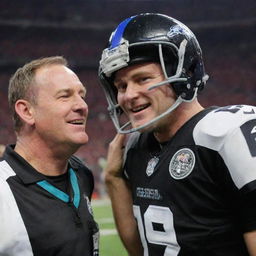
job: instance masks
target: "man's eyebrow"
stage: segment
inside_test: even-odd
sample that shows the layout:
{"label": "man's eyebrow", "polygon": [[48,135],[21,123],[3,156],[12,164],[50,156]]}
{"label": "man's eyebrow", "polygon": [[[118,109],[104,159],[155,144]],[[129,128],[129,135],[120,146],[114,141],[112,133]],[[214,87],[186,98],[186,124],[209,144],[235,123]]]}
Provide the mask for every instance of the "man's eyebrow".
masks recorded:
{"label": "man's eyebrow", "polygon": [[[142,70],[141,72],[140,70],[136,72],[137,73],[132,74],[131,78],[133,79],[137,79],[135,78],[142,76],[147,76],[152,75],[152,72],[150,71],[146,71]],[[114,78],[113,82],[115,83],[119,83],[123,81],[122,76],[119,77],[115,78]]]}
{"label": "man's eyebrow", "polygon": [[[55,96],[59,96],[58,95],[63,93],[67,93],[67,94],[72,92],[72,89],[68,88],[66,88],[58,90],[55,94]],[[80,89],[79,92],[80,93],[86,94],[87,91],[85,87],[84,87]]]}
{"label": "man's eyebrow", "polygon": [[55,94],[55,96],[58,96],[59,94],[66,93],[70,93],[71,91],[71,89],[67,88],[66,89],[62,89],[58,90]]}

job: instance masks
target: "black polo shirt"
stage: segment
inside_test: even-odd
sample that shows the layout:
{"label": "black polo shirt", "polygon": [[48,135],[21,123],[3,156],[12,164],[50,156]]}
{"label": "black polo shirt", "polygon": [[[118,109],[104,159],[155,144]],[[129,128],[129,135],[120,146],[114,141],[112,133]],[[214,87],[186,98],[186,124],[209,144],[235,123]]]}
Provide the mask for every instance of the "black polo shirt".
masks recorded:
{"label": "black polo shirt", "polygon": [[72,201],[74,194],[72,187],[68,179],[67,191],[63,192],[71,199],[65,202],[43,188],[36,183],[43,181],[56,187],[52,179],[43,175],[36,170],[13,150],[13,146],[8,146],[0,163],[0,255],[10,255],[14,256],[18,255],[27,256],[31,255],[42,256],[77,256],[96,255],[98,250],[96,238],[97,230],[97,226],[93,219],[90,201],[94,185],[92,174],[88,168],[84,166],[80,160],[72,156],[69,161],[69,168],[73,170],[77,182],[79,194],[79,204],[76,208]]}

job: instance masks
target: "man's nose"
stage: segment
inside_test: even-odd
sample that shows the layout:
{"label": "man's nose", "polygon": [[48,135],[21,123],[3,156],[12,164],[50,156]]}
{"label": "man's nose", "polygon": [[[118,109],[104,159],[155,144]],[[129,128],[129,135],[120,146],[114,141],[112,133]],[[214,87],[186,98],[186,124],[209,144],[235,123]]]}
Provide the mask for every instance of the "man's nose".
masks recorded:
{"label": "man's nose", "polygon": [[141,89],[139,86],[132,82],[128,84],[127,85],[125,93],[125,97],[126,99],[130,99],[137,98],[139,96]]}
{"label": "man's nose", "polygon": [[76,100],[75,100],[73,109],[76,110],[80,110],[87,113],[88,111],[88,106],[84,99],[83,99],[80,95],[76,97]]}

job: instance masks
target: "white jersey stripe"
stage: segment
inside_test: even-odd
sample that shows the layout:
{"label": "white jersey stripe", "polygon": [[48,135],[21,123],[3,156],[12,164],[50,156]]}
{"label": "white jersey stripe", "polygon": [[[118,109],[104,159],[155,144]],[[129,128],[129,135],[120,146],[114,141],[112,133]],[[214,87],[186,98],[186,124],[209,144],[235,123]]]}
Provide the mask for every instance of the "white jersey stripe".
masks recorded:
{"label": "white jersey stripe", "polygon": [[7,179],[12,176],[15,176],[15,173],[6,161],[0,161],[0,186],[1,190],[0,197],[0,255],[5,255],[9,256],[13,255],[18,256],[33,256],[32,248],[29,239],[25,226],[20,214],[19,210],[12,192],[8,183],[7,184]]}
{"label": "white jersey stripe", "polygon": [[239,106],[239,111],[235,112],[223,111],[213,111],[200,120],[195,127],[193,134],[194,139],[196,144],[213,150],[217,151],[223,159],[236,186],[240,189],[245,185],[254,180],[256,180],[256,173],[255,169],[256,163],[256,157],[252,157],[248,146],[244,136],[240,128],[243,124],[251,120],[256,119],[256,108],[251,106]]}

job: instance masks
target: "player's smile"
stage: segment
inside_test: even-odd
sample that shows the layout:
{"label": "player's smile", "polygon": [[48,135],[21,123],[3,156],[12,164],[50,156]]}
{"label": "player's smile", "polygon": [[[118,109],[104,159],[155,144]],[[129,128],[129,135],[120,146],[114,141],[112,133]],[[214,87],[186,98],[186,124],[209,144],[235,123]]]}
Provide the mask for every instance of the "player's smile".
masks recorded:
{"label": "player's smile", "polygon": [[128,111],[128,115],[130,120],[135,124],[134,122],[139,121],[143,122],[143,119],[147,118],[150,113],[150,108],[151,104],[149,103],[145,104],[142,104],[138,105],[135,107],[130,108]]}
{"label": "player's smile", "polygon": [[151,105],[149,104],[142,104],[144,105],[140,105],[132,108],[131,111],[135,113],[137,113],[149,107]]}

